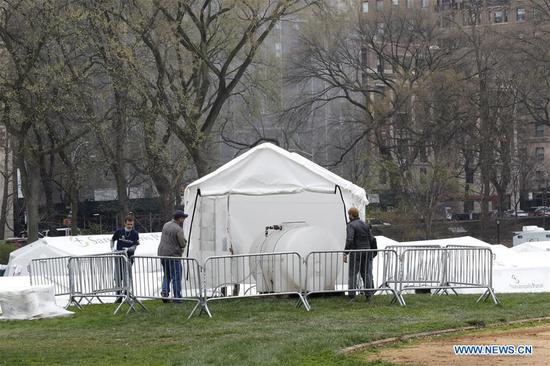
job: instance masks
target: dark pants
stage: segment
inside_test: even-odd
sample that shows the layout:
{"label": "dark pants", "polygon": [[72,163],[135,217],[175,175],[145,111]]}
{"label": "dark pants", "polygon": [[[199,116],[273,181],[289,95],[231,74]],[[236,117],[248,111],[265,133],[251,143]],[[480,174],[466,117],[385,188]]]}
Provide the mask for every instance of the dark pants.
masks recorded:
{"label": "dark pants", "polygon": [[[113,261],[115,261],[114,266],[114,277],[115,287],[118,289],[125,287],[130,284],[126,282],[130,281],[131,283],[132,275],[131,270],[131,266],[133,259],[127,262],[122,258],[117,258]],[[126,295],[126,291],[122,290],[117,290],[116,293],[119,296]],[[126,276],[126,271],[128,271],[128,279]]]}
{"label": "dark pants", "polygon": [[[352,252],[349,255],[348,265],[349,263],[348,282],[348,289],[354,289],[365,288],[370,289],[374,288],[372,270],[372,259],[370,253]],[[348,296],[351,298],[355,297],[356,293],[355,291],[348,291]],[[358,275],[359,273],[363,281],[363,286],[359,286],[358,279]],[[371,296],[375,291],[373,290],[364,292],[366,296]]]}
{"label": "dark pants", "polygon": [[125,294],[125,291],[119,289],[121,288],[125,288],[127,280],[126,277],[126,273],[127,269],[126,262],[123,258],[115,257],[114,260],[115,271],[114,276],[116,292],[117,296]]}
{"label": "dark pants", "polygon": [[173,291],[174,298],[181,298],[182,296],[181,292],[182,286],[182,262],[178,259],[173,259],[161,258],[161,264],[163,268],[162,297],[168,297],[170,293],[170,287],[172,287]]}

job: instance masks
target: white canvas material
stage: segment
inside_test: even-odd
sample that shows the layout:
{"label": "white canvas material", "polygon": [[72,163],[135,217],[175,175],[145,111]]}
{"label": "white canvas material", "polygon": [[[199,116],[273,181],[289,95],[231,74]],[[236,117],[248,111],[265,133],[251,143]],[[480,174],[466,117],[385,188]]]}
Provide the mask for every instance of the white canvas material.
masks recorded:
{"label": "white canvas material", "polygon": [[351,207],[358,208],[363,219],[368,201],[364,189],[344,179],[298,154],[289,152],[272,144],[264,143],[246,152],[209,174],[189,184],[184,193],[185,210],[189,215],[184,224],[184,231],[190,243],[187,254],[201,261],[211,255],[248,254],[254,239],[264,232],[266,226],[278,225],[284,222],[304,221],[309,225],[329,229],[344,247],[345,241],[346,210]]}
{"label": "white canvas material", "polygon": [[25,286],[17,288],[0,289],[0,320],[19,320],[38,319],[63,316],[69,316],[74,313],[64,309],[56,304],[54,293],[53,286]]}
{"label": "white canvas material", "polygon": [[[11,252],[7,268],[4,276],[23,276],[28,275],[28,266],[33,259],[68,256],[81,256],[107,253],[111,251],[110,244],[111,234],[107,235],[74,236],[52,237],[45,237],[12,252]],[[160,233],[140,233],[140,243],[134,255],[156,255],[160,239]]]}

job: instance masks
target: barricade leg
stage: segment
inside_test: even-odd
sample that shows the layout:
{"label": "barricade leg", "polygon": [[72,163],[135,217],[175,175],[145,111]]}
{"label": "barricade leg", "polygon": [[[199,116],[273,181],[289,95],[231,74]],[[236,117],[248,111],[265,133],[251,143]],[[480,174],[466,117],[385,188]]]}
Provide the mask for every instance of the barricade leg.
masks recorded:
{"label": "barricade leg", "polygon": [[476,302],[477,303],[481,301],[486,301],[489,297],[490,296],[495,304],[499,305],[500,303],[500,302],[495,295],[493,290],[491,288],[487,288],[487,290],[480,296]]}
{"label": "barricade leg", "polygon": [[67,304],[65,307],[65,309],[67,309],[71,306],[75,306],[79,309],[81,310],[83,309],[79,301],[76,300],[76,296],[73,296],[71,295]]}
{"label": "barricade leg", "polygon": [[207,302],[205,299],[199,299],[197,302],[197,303],[189,315],[187,319],[190,319],[194,314],[199,307],[200,307],[199,316],[204,313],[205,313],[210,317],[208,318],[212,318],[212,315],[208,307]]}
{"label": "barricade leg", "polygon": [[299,299],[296,304],[296,308],[299,308],[303,306],[306,311],[310,311],[311,310],[311,306],[310,306],[308,301],[307,300],[307,293],[305,296],[302,294],[298,294],[299,298]]}

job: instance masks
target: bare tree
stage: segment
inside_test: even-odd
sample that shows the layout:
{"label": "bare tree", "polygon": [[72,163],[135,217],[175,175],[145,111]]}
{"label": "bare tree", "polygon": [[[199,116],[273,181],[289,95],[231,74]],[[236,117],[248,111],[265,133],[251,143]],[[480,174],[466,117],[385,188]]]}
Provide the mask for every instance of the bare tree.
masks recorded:
{"label": "bare tree", "polygon": [[[377,12],[374,17],[367,17],[350,24],[350,14],[321,13],[321,25],[314,23],[310,31],[303,34],[290,75],[288,79],[302,84],[305,96],[289,110],[290,114],[311,113],[322,108],[344,102],[348,111],[339,123],[347,126],[344,137],[341,141],[341,152],[334,165],[341,164],[359,148],[363,148],[371,162],[369,174],[389,175],[390,190],[396,193],[406,207],[412,207],[423,215],[426,221],[426,235],[431,236],[431,225],[437,205],[441,199],[456,195],[453,191],[460,168],[441,159],[458,151],[453,143],[466,128],[466,109],[462,108],[464,83],[460,74],[454,71],[454,65],[464,57],[464,52],[458,47],[453,34],[441,32],[436,18],[422,11],[403,12],[393,8],[386,12]],[[313,81],[317,81],[316,88],[305,86]],[[369,145],[377,149],[369,149]]]}
{"label": "bare tree", "polygon": [[144,44],[148,52],[143,64],[135,63],[142,80],[142,91],[147,95],[152,116],[157,116],[184,145],[192,159],[199,176],[205,175],[209,170],[211,159],[212,132],[224,105],[232,97],[261,46],[276,24],[284,17],[299,11],[316,2],[303,0],[250,2],[229,2],[204,0],[200,1],[137,2],[127,11],[117,14],[120,18]]}
{"label": "bare tree", "polygon": [[13,192],[10,193],[10,186],[12,186],[14,177],[14,171],[11,165],[11,154],[9,140],[7,132],[5,129],[0,129],[0,167],[2,168],[0,171],[0,178],[2,190],[1,194],[0,219],[0,238],[5,238],[5,230],[7,225],[11,226],[11,223],[8,223],[8,210],[13,206]]}

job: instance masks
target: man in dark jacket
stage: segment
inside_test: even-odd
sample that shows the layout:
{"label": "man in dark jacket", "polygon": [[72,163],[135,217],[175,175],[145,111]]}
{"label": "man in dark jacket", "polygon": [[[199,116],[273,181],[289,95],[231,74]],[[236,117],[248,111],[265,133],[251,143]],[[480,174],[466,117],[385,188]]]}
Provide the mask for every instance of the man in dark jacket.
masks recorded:
{"label": "man in dark jacket", "polygon": [[[161,238],[157,254],[162,257],[177,257],[179,259],[161,258],[161,264],[163,268],[163,278],[161,295],[163,298],[163,302],[168,302],[169,293],[172,286],[174,298],[181,299],[182,264],[180,258],[182,257],[186,242],[183,231],[183,222],[188,215],[180,210],[176,210],[171,221],[164,224],[162,231]],[[179,302],[177,299],[173,302]]]}
{"label": "man in dark jacket", "polygon": [[[349,262],[348,285],[348,289],[359,289],[357,274],[360,274],[363,280],[363,288],[373,288],[372,261],[373,256],[365,252],[347,252],[344,256],[344,262]],[[346,241],[345,250],[358,250],[371,249],[371,244],[373,237],[369,225],[359,219],[359,212],[357,208],[352,207],[348,211],[349,222],[346,229]],[[355,298],[356,291],[348,291],[348,295],[351,299]],[[365,296],[369,299],[375,291],[366,291]]]}
{"label": "man in dark jacket", "polygon": [[[136,249],[139,244],[139,233],[134,228],[134,218],[131,213],[125,217],[124,224],[124,228],[120,228],[115,231],[111,240],[111,250],[118,253],[118,252],[126,254],[130,259],[132,261],[134,260],[130,258],[134,255]],[[126,282],[125,273],[125,265],[121,262],[116,264],[115,269],[115,284],[119,289]],[[115,302],[119,304],[122,300],[122,291],[117,290],[117,294],[118,296]],[[131,276],[131,271],[129,271],[129,272]]]}

